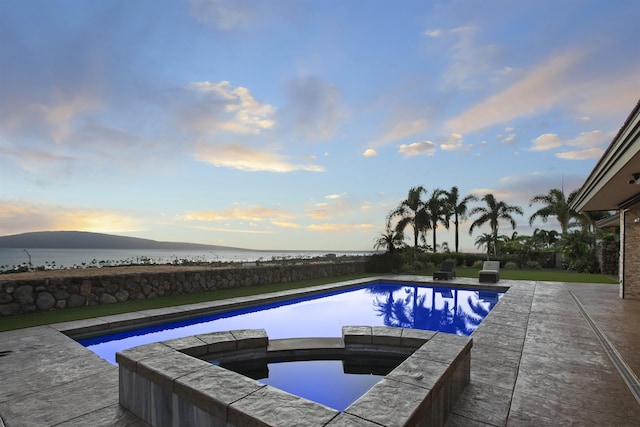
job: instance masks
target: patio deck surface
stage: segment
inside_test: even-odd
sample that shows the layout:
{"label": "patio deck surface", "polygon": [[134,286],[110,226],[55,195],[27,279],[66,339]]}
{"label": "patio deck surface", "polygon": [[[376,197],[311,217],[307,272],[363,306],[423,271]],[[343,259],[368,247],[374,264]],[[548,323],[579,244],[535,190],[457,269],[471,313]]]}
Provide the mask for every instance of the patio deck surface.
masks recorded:
{"label": "patio deck surface", "polygon": [[[447,426],[538,426],[545,425],[616,426],[640,426],[640,404],[638,400],[640,367],[640,300],[625,300],[618,298],[618,286],[610,285],[502,280],[497,284],[511,288],[473,334],[471,380],[447,422]],[[147,426],[118,404],[118,369],[59,331],[83,324],[93,325],[110,319],[100,318],[0,333],[0,426]],[[384,276],[384,279],[430,282],[428,278],[413,276]],[[477,280],[460,278],[447,282],[468,286],[479,285]],[[191,307],[203,308],[202,303],[180,308],[187,311]],[[174,307],[165,309],[173,314],[178,310]],[[121,315],[120,318],[132,318],[136,315]]]}

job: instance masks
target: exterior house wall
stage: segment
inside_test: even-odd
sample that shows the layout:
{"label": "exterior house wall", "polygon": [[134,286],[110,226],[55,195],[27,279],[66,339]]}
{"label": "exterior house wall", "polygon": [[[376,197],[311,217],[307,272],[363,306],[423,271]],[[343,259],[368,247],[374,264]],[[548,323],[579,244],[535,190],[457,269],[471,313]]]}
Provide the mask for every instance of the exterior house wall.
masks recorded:
{"label": "exterior house wall", "polygon": [[621,232],[621,261],[620,265],[621,275],[621,297],[628,299],[640,299],[640,203],[625,211],[622,217]]}

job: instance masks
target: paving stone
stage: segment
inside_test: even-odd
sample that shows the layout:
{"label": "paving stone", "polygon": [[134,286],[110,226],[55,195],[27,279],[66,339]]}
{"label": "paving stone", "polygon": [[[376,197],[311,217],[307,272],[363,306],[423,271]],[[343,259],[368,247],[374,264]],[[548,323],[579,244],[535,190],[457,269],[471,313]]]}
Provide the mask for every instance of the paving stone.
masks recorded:
{"label": "paving stone", "polygon": [[519,393],[514,396],[508,421],[507,426],[533,426],[537,427],[542,425],[573,426],[638,426],[638,418],[628,418],[622,417],[617,407],[613,406],[603,411],[574,406],[565,401],[560,402],[523,393]]}
{"label": "paving stone", "polygon": [[208,353],[208,347],[206,343],[200,339],[195,336],[190,336],[188,337],[178,338],[170,340],[164,341],[163,340],[163,344],[167,346],[176,350],[192,356],[202,356]]}
{"label": "paving stone", "polygon": [[468,418],[455,414],[450,414],[445,424],[445,427],[496,427],[492,424],[486,423]]}
{"label": "paving stone", "polygon": [[617,374],[612,373],[605,375],[593,369],[582,372],[573,372],[544,369],[544,365],[540,365],[537,371],[529,368],[525,371],[521,369],[516,384],[514,396],[523,393],[556,402],[582,408],[586,410],[602,411],[606,412],[611,408],[616,408],[616,412],[623,417],[635,417],[640,419],[640,406]]}
{"label": "paving stone", "polygon": [[472,355],[471,368],[471,381],[483,383],[506,389],[513,390],[515,386],[518,372],[518,368],[495,364],[490,360],[482,360],[474,359]]}
{"label": "paving stone", "polygon": [[428,390],[413,385],[387,379],[383,379],[370,389],[368,393],[362,396],[343,412],[389,427],[396,427],[417,424],[422,414],[419,409],[424,400],[428,405],[430,401],[426,398]]}
{"label": "paving stone", "polygon": [[83,378],[92,376],[103,371],[107,371],[113,374],[117,372],[117,368],[108,362],[100,358],[88,357],[84,354],[72,356],[63,352],[58,352],[56,358],[49,358],[46,363],[41,364],[37,363],[29,363],[28,368],[21,370],[22,375],[11,381],[3,381],[0,393],[0,400],[5,400],[10,399],[15,395],[25,395],[51,388]]}
{"label": "paving stone", "polygon": [[0,413],[10,426],[52,426],[118,403],[118,378],[114,371],[106,371],[91,376],[23,396],[18,397],[0,403]]}
{"label": "paving stone", "polygon": [[448,378],[446,372],[450,365],[433,361],[426,363],[424,359],[410,356],[390,373],[385,378],[414,385],[420,387],[430,390],[439,391],[443,386],[445,382]]}
{"label": "paving stone", "polygon": [[227,406],[253,393],[264,386],[256,381],[232,371],[213,365],[209,366],[181,377],[176,380],[174,388],[176,395],[223,420],[227,420]]}
{"label": "paving stone", "polygon": [[476,330],[471,336],[473,339],[474,347],[478,344],[485,344],[496,347],[507,349],[512,351],[521,352],[523,348],[525,340],[525,334],[517,335],[510,335],[491,332],[485,332],[486,328],[480,331]]}
{"label": "paving stone", "polygon": [[372,328],[369,326],[342,326],[342,335],[345,345],[358,344],[372,344]]}
{"label": "paving stone", "polygon": [[227,331],[222,332],[216,332],[204,334],[196,335],[196,337],[204,342],[208,344],[207,351],[209,354],[226,351],[231,351],[236,349],[236,339],[234,335]]}
{"label": "paving stone", "polygon": [[148,358],[138,362],[136,373],[158,385],[162,389],[171,391],[173,388],[173,381],[180,377],[207,367],[211,366],[208,362],[192,357],[176,351],[163,353],[155,357]]}
{"label": "paving stone", "polygon": [[372,340],[372,344],[377,345],[381,345],[400,346],[402,342],[401,336],[402,334],[402,328],[389,327],[383,326],[374,326],[371,330]]}
{"label": "paving stone", "polygon": [[511,390],[493,386],[485,383],[475,382],[472,380],[466,387],[453,409],[454,414],[477,421],[497,426],[505,425],[509,411],[512,392]]}
{"label": "paving stone", "polygon": [[137,368],[137,364],[141,361],[148,358],[155,357],[163,353],[167,353],[174,352],[175,350],[161,343],[150,343],[121,351],[116,353],[116,362],[121,365],[125,365],[129,369],[135,372]]}
{"label": "paving stone", "polygon": [[436,332],[432,331],[420,330],[416,329],[404,328],[400,330],[402,330],[402,345],[405,346],[419,347],[420,346],[435,336]]}
{"label": "paving stone", "polygon": [[380,427],[380,425],[349,414],[342,413],[331,420],[325,427]]}
{"label": "paving stone", "polygon": [[237,349],[250,349],[259,347],[263,347],[266,349],[268,345],[268,337],[265,329],[248,329],[244,330],[234,330],[230,331],[237,341]]}
{"label": "paving stone", "polygon": [[322,426],[338,415],[338,411],[308,400],[289,394],[270,386],[265,386],[254,393],[229,405],[229,424],[239,426],[277,426],[281,427],[294,426]]}
{"label": "paving stone", "polygon": [[482,342],[476,342],[474,339],[474,345],[472,349],[472,358],[474,361],[482,360],[489,361],[495,364],[517,368],[520,363],[520,359],[522,353],[518,351],[514,351],[490,344]]}
{"label": "paving stone", "polygon": [[85,427],[89,426],[94,427],[149,427],[149,425],[135,415],[118,404],[114,404],[103,408],[80,416],[68,421],[56,425],[56,427]]}

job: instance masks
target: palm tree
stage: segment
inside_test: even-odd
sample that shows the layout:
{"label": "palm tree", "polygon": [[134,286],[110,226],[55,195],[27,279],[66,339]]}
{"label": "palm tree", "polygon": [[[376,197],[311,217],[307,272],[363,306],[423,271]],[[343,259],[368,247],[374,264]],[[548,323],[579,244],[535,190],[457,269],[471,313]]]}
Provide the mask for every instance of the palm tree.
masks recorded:
{"label": "palm tree", "polygon": [[548,230],[540,229],[536,228],[533,233],[532,238],[532,242],[533,246],[537,249],[541,247],[543,249],[547,249],[551,247],[555,244],[558,239],[559,233],[555,230]]}
{"label": "palm tree", "polygon": [[485,246],[486,246],[487,254],[487,259],[489,259],[489,253],[493,239],[492,235],[488,233],[484,233],[477,238],[476,237],[475,243],[474,241],[476,247],[481,248]]}
{"label": "palm tree", "polygon": [[436,230],[439,223],[445,226],[447,230],[449,227],[448,204],[447,192],[436,188],[429,199],[425,204],[425,210],[428,211],[430,222],[429,227],[433,232],[433,242],[432,249],[435,254],[436,251],[437,242],[436,235]]}
{"label": "palm tree", "polygon": [[570,209],[568,200],[565,197],[563,192],[558,189],[551,189],[547,195],[537,195],[532,198],[529,206],[531,206],[535,203],[543,203],[546,205],[532,214],[529,220],[529,224],[532,225],[536,218],[540,217],[545,224],[550,216],[555,216],[560,225],[562,234],[565,235],[571,225],[570,222],[572,218],[578,218],[578,213],[571,209]]}
{"label": "palm tree", "polygon": [[404,234],[388,226],[385,232],[380,234],[380,235],[376,240],[374,244],[374,249],[386,248],[388,253],[393,253],[398,245],[399,246],[403,243],[404,239]]}
{"label": "palm tree", "polygon": [[469,235],[473,233],[474,228],[481,226],[488,222],[492,231],[494,256],[497,256],[497,245],[499,225],[499,220],[506,220],[510,222],[514,230],[516,226],[516,222],[512,215],[515,214],[523,215],[523,210],[518,206],[509,205],[502,201],[497,201],[491,192],[481,198],[486,203],[486,207],[480,206],[473,208],[469,215],[473,216],[479,213],[479,217],[470,225]]}
{"label": "palm tree", "polygon": [[459,195],[458,188],[454,186],[447,192],[448,212],[448,219],[453,215],[455,234],[455,252],[459,253],[459,221],[467,218],[468,208],[468,203],[479,199],[474,195],[467,195],[460,201],[458,201]]}
{"label": "palm tree", "polygon": [[499,236],[502,243],[501,247],[508,253],[516,252],[521,251],[525,249],[525,242],[530,236],[522,236],[516,231],[514,231],[511,236]]}
{"label": "palm tree", "polygon": [[410,225],[413,229],[414,243],[414,258],[417,258],[418,246],[418,239],[421,232],[425,231],[428,227],[430,222],[428,213],[425,209],[425,205],[421,195],[427,191],[421,186],[410,188],[407,199],[403,200],[397,208],[390,212],[387,218],[387,224],[388,228],[394,218],[399,217],[399,220],[395,228],[397,232],[404,233],[405,228]]}

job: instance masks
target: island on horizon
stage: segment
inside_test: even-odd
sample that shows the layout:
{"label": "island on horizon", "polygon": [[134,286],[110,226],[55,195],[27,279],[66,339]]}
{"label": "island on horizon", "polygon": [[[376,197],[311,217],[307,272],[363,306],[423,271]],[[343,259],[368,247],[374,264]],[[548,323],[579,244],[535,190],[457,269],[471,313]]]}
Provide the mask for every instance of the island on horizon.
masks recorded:
{"label": "island on horizon", "polygon": [[165,242],[148,239],[80,231],[44,231],[40,232],[31,232],[5,236],[0,236],[0,248],[13,248],[69,249],[159,249],[194,250],[232,250],[253,251],[251,249],[181,242]]}

